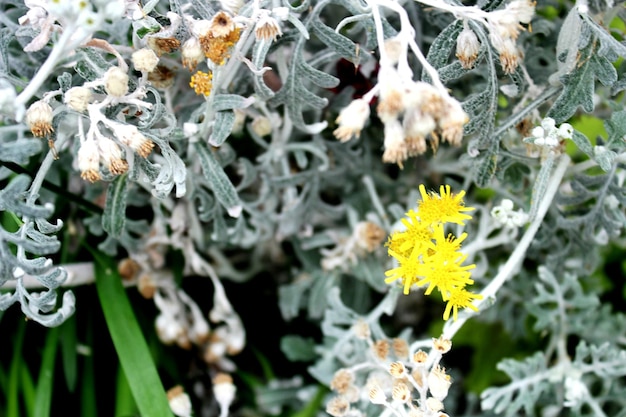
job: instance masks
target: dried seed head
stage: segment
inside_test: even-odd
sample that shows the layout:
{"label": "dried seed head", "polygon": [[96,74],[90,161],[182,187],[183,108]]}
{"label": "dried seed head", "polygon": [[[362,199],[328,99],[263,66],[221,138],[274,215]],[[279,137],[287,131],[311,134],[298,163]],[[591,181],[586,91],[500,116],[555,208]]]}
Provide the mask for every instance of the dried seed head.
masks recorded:
{"label": "dried seed head", "polygon": [[99,173],[100,164],[99,166],[100,155],[97,142],[94,140],[86,140],[81,143],[77,154],[78,168],[81,173],[81,178],[92,183],[101,179],[100,172]]}
{"label": "dried seed head", "polygon": [[428,386],[430,392],[433,397],[440,401],[444,401],[442,400],[447,396],[449,388],[451,385],[451,380],[450,376],[446,374],[445,369],[438,366],[429,373],[427,378]]}
{"label": "dried seed head", "polygon": [[66,91],[64,95],[64,103],[71,109],[79,112],[83,112],[87,110],[88,106],[92,99],[93,95],[91,89],[80,86],[76,86],[78,87],[73,87]]}
{"label": "dried seed head", "polygon": [[352,372],[346,369],[342,368],[335,372],[330,384],[330,388],[340,394],[346,393],[354,380],[354,376]]}
{"label": "dried seed head", "polygon": [[220,11],[212,18],[211,23],[209,28],[209,32],[213,37],[218,38],[222,38],[228,36],[231,32],[235,30],[235,24],[229,14],[223,11]]}
{"label": "dried seed head", "polygon": [[394,362],[392,362],[389,367],[389,373],[395,378],[402,378],[406,376],[406,369],[403,363],[398,361]]}
{"label": "dried seed head", "polygon": [[447,339],[444,339],[442,335],[441,337],[440,337],[436,339],[433,338],[433,346],[436,350],[442,354],[444,354],[450,351],[452,345],[451,340]]}
{"label": "dried seed head", "polygon": [[399,89],[389,89],[383,93],[381,92],[380,100],[376,110],[378,116],[382,122],[386,124],[397,119],[404,109],[403,94]]}
{"label": "dried seed head", "polygon": [[123,280],[128,281],[133,280],[141,268],[137,262],[130,258],[125,258],[118,263],[118,272]]}
{"label": "dried seed head", "polygon": [[463,136],[463,127],[470,119],[463,109],[460,103],[456,99],[449,97],[445,102],[445,110],[439,120],[439,125],[441,132],[442,139],[454,146],[458,146],[461,144]]}
{"label": "dried seed head", "polygon": [[47,103],[41,100],[33,103],[26,112],[26,121],[33,135],[37,137],[45,137],[51,134],[54,130],[52,126],[53,112],[52,107]]}
{"label": "dried seed head", "polygon": [[411,402],[411,391],[409,387],[403,382],[399,382],[394,384],[392,391],[392,398],[397,401],[404,403],[408,403]]}
{"label": "dried seed head", "polygon": [[149,36],[147,39],[147,46],[151,49],[159,56],[164,54],[168,54],[174,52],[180,48],[181,43],[178,39],[171,37],[166,37]]}
{"label": "dried seed head", "polygon": [[370,253],[379,248],[386,237],[386,233],[384,229],[375,223],[368,221],[360,222],[356,225],[357,245],[361,248]]}
{"label": "dried seed head", "polygon": [[394,353],[398,358],[403,359],[408,358],[409,351],[409,347],[407,342],[403,339],[398,338],[394,338],[392,342],[392,345]]}
{"label": "dried seed head", "polygon": [[408,158],[408,150],[407,145],[404,139],[404,131],[400,122],[394,119],[391,122],[385,123],[384,134],[384,150],[382,158],[383,162],[390,163],[396,163],[402,170],[403,166],[403,162]]}
{"label": "dried seed head", "polygon": [[149,299],[153,298],[157,288],[154,280],[150,274],[142,274],[139,278],[137,283],[138,291],[144,298]]}
{"label": "dried seed head", "polygon": [[219,405],[221,411],[220,415],[228,415],[227,411],[235,398],[236,388],[230,375],[223,373],[218,373],[213,379],[213,391],[215,398]]}
{"label": "dried seed head", "polygon": [[334,417],[341,417],[346,415],[350,409],[350,404],[346,399],[341,396],[338,396],[331,399],[328,403],[326,407],[326,412]]}
{"label": "dried seed head", "polygon": [[421,365],[425,364],[428,358],[428,354],[422,350],[419,350],[413,354],[413,360],[416,364]]}
{"label": "dried seed head", "polygon": [[170,408],[175,415],[179,417],[187,417],[191,416],[192,412],[192,405],[189,397],[184,391],[182,386],[179,385],[174,387],[167,391],[167,397],[169,402]]}
{"label": "dried seed head", "polygon": [[181,53],[183,66],[185,66],[189,71],[193,71],[199,63],[205,59],[205,55],[198,39],[194,37],[191,37],[183,44]]}
{"label": "dried seed head", "polygon": [[456,56],[459,60],[463,68],[470,69],[474,66],[480,49],[480,43],[475,33],[466,25],[459,35],[457,39],[456,52]]}
{"label": "dried seed head", "polygon": [[270,15],[269,11],[262,10],[266,12],[260,15],[259,19],[256,24],[255,29],[255,37],[258,39],[267,41],[268,40],[275,40],[277,36],[281,36],[282,32],[279,24],[277,20]]}
{"label": "dried seed head", "polygon": [[374,404],[383,404],[387,403],[387,399],[385,394],[382,388],[377,384],[373,384],[370,389],[368,395],[370,401]]}
{"label": "dried seed head", "polygon": [[362,99],[357,99],[352,101],[349,105],[341,110],[336,120],[339,125],[334,131],[333,133],[336,138],[342,142],[346,142],[353,137],[359,137],[362,130],[370,115],[370,110],[369,103]]}
{"label": "dried seed head", "polygon": [[372,345],[372,349],[375,356],[381,360],[385,360],[387,358],[389,351],[389,345],[388,341],[384,340],[378,340]]}
{"label": "dried seed head", "polygon": [[370,338],[371,336],[370,328],[368,323],[367,322],[363,320],[359,320],[352,326],[352,330],[357,338],[362,340],[366,340]]}
{"label": "dried seed head", "polygon": [[159,61],[159,59],[155,52],[151,49],[146,48],[142,48],[132,54],[131,59],[136,70],[143,72],[149,72],[153,71],[156,67]]}
{"label": "dried seed head", "polygon": [[105,90],[108,94],[114,97],[121,97],[127,94],[129,87],[128,88],[129,77],[127,73],[120,68],[116,66],[112,66],[104,73]]}
{"label": "dried seed head", "polygon": [[426,401],[426,405],[429,410],[433,412],[438,412],[443,410],[444,406],[442,402],[433,397],[429,397]]}
{"label": "dried seed head", "polygon": [[161,65],[157,65],[157,67],[153,71],[148,74],[148,81],[155,87],[161,89],[166,89],[172,86],[174,82],[174,71],[167,67]]}

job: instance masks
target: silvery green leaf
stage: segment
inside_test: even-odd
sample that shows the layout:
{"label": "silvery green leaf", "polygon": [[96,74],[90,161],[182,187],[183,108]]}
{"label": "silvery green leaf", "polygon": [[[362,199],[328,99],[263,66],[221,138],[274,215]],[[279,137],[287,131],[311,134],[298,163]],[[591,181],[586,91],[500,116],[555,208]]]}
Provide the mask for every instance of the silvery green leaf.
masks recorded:
{"label": "silvery green leaf", "polygon": [[610,171],[617,156],[617,154],[603,146],[595,146],[593,149],[593,156],[595,160],[602,169],[606,172]]}
{"label": "silvery green leaf", "polygon": [[24,197],[26,193],[27,188],[30,184],[30,179],[25,175],[18,175],[11,180],[0,192],[0,210],[9,211],[13,212],[21,216],[32,218],[47,218],[53,213],[53,206],[49,205],[39,205],[29,204],[24,201]]}
{"label": "silvery green leaf", "polygon": [[72,76],[69,72],[64,72],[59,76],[57,77],[57,81],[62,91],[65,92],[71,88],[72,86]]}
{"label": "silvery green leaf", "polygon": [[315,341],[313,338],[307,338],[297,335],[284,335],[280,341],[280,349],[291,362],[295,362],[302,361],[307,362],[316,358],[316,354],[314,349]]}
{"label": "silvery green leaf", "polygon": [[333,76],[317,69],[313,67],[303,60],[299,60],[296,65],[296,70],[300,76],[301,75],[305,76],[312,82],[316,85],[323,88],[334,88],[339,84],[340,80]]}
{"label": "silvery green leaf", "polygon": [[212,108],[216,111],[220,111],[238,109],[246,108],[253,104],[255,101],[254,97],[247,98],[240,95],[232,94],[219,94],[214,97],[212,104]]}
{"label": "silvery green leaf", "polygon": [[476,170],[474,176],[474,180],[478,187],[484,188],[488,186],[496,172],[497,166],[498,157],[497,153],[490,150],[486,150],[479,156],[475,158],[476,162]]}
{"label": "silvery green leaf", "polygon": [[604,57],[598,54],[597,47],[597,42],[592,42],[586,47],[577,51],[577,64],[572,71],[562,75],[560,79],[563,84],[563,90],[561,94],[554,103],[546,116],[553,118],[557,123],[561,123],[569,119],[576,111],[580,107],[587,112],[592,112],[594,109],[594,103],[593,99],[595,90],[595,80],[597,79],[604,85],[610,87],[617,81],[617,72],[611,63]]}
{"label": "silvery green leaf", "polygon": [[4,143],[0,143],[0,160],[14,163],[21,165],[26,165],[31,157],[39,153],[42,151],[42,142],[36,139],[20,138],[14,141]]}
{"label": "silvery green leaf", "polygon": [[14,39],[14,33],[12,29],[6,27],[0,28],[0,74],[7,74],[9,71],[8,46],[10,42]]}
{"label": "silvery green leaf", "polygon": [[200,160],[205,178],[207,179],[217,199],[225,208],[231,217],[238,217],[241,213],[242,207],[236,190],[232,183],[220,165],[205,144],[197,142],[193,145]]}
{"label": "silvery green leaf", "polygon": [[542,395],[547,395],[551,388],[550,378],[552,374],[547,368],[547,360],[543,352],[536,352],[535,354],[521,361],[506,359],[498,363],[497,369],[507,374],[511,380],[509,384],[496,388],[489,388],[481,393],[481,407],[485,410],[492,410],[498,414],[502,413],[506,416],[516,416],[522,410],[528,415],[532,415],[534,406]]}
{"label": "silvery green leaf", "polygon": [[314,275],[314,281],[309,295],[307,308],[309,313],[309,317],[318,319],[322,317],[329,301],[329,291],[335,290],[339,291],[335,284],[336,278],[334,274],[324,274],[319,272]]}
{"label": "silvery green leaf", "polygon": [[536,215],[539,207],[543,200],[550,178],[555,161],[555,154],[550,153],[542,162],[541,167],[536,177],[532,188],[531,201],[531,206],[529,212],[529,216],[532,221]]}
{"label": "silvery green leaf", "polygon": [[612,62],[617,60],[620,57],[626,57],[626,45],[613,37],[606,29],[595,22],[589,14],[581,14],[582,18],[600,42],[602,44],[598,50],[598,53]]}
{"label": "silvery green leaf", "polygon": [[588,139],[585,135],[578,131],[574,130],[571,140],[576,144],[577,148],[588,156],[593,157],[593,147]]}
{"label": "silvery green leaf", "polygon": [[[168,142],[151,133],[145,132],[143,133],[157,144],[165,161],[160,167],[158,175],[151,183],[154,187],[153,191],[153,195],[158,198],[166,198],[176,185],[176,197],[182,197],[186,192],[186,183],[185,183],[187,172],[185,164],[179,155],[171,147]],[[152,167],[156,167],[154,164]]]}
{"label": "silvery green leaf", "polygon": [[95,48],[88,47],[82,48],[77,51],[76,63],[74,69],[85,81],[93,81],[97,78],[101,77],[111,65],[106,61],[102,57]]}
{"label": "silvery green leaf", "polygon": [[121,236],[124,229],[126,218],[126,211],[128,187],[127,175],[119,175],[114,181],[110,183],[107,192],[106,204],[102,218],[102,227],[107,233],[113,237],[119,238]]}
{"label": "silvery green leaf", "polygon": [[322,42],[333,50],[339,55],[357,65],[359,64],[360,60],[359,53],[359,49],[353,41],[342,35],[336,32],[325,24],[319,18],[314,18],[311,22],[311,27],[312,31],[320,40]]}
{"label": "silvery green leaf", "polygon": [[[427,61],[437,69],[443,68],[449,61],[452,52],[456,50],[456,40],[463,27],[462,20],[456,20],[440,32],[431,45],[428,50]],[[425,71],[422,71],[422,80],[428,80],[430,79]]]}
{"label": "silvery green leaf", "polygon": [[604,124],[608,135],[606,146],[607,148],[617,150],[623,150],[626,145],[626,110],[612,112],[610,119],[605,120]]}
{"label": "silvery green leaf", "polygon": [[[252,53],[252,63],[257,68],[262,68],[264,64],[271,45],[271,42],[257,41],[254,45]],[[261,100],[267,100],[274,96],[274,91],[268,86],[266,84],[262,75],[258,74],[253,77],[255,91]]]}
{"label": "silvery green leaf", "polygon": [[580,369],[584,369],[592,373],[601,378],[616,378],[626,375],[626,351],[606,342],[599,345],[591,345],[585,342],[585,340],[581,340],[577,346],[574,360],[574,364]]}
{"label": "silvery green leaf", "polygon": [[217,147],[221,146],[231,133],[235,122],[235,114],[231,111],[218,111],[215,115],[213,129],[210,136],[208,141],[211,146]]}

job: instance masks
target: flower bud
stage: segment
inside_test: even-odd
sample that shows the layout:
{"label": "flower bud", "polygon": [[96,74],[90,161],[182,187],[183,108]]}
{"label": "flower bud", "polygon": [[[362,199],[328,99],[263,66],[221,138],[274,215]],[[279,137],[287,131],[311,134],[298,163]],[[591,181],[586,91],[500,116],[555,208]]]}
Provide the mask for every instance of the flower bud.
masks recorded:
{"label": "flower bud", "polygon": [[199,63],[205,59],[204,53],[198,38],[192,37],[185,41],[181,49],[183,67],[184,65],[189,71],[193,71]]}
{"label": "flower bud", "polygon": [[251,124],[252,131],[258,135],[262,137],[271,134],[272,130],[272,125],[270,121],[267,117],[259,116],[254,118]]}
{"label": "flower bud", "polygon": [[480,43],[475,33],[470,28],[466,26],[459,35],[457,39],[456,56],[460,61],[463,68],[467,69],[471,69],[474,65],[479,53]]}
{"label": "flower bud", "polygon": [[169,403],[171,411],[178,417],[191,417],[192,413],[192,405],[189,397],[184,391],[182,386],[179,385],[174,387],[167,391],[167,396]]}
{"label": "flower bud", "polygon": [[354,136],[358,138],[364,126],[370,115],[370,110],[369,103],[362,99],[355,99],[348,106],[341,110],[336,120],[339,125],[334,131],[333,133],[336,138],[342,142],[346,142]]}
{"label": "flower bud", "polygon": [[227,12],[220,11],[212,18],[210,27],[209,31],[212,36],[218,38],[225,37],[229,35],[235,28],[235,23]]}
{"label": "flower bud", "polygon": [[255,29],[255,37],[266,41],[272,39],[270,40],[275,40],[277,36],[281,36],[282,32],[279,23],[272,17],[268,11],[266,11],[260,15],[259,19],[256,24]]}
{"label": "flower bud", "polygon": [[54,130],[52,126],[53,112],[52,108],[48,103],[41,101],[34,102],[28,109],[26,113],[26,121],[33,135],[39,137],[44,137],[50,135]]}
{"label": "flower bud", "polygon": [[220,415],[227,415],[227,411],[232,403],[235,397],[236,392],[236,388],[232,381],[232,379],[230,375],[223,373],[218,373],[213,379],[213,391],[215,398],[219,405],[221,410]]}
{"label": "flower bud", "polygon": [[117,66],[113,66],[108,69],[104,75],[105,85],[105,91],[110,95],[116,97],[121,97],[127,94],[129,87],[128,88],[129,77],[127,73]]}
{"label": "flower bud", "polygon": [[134,66],[136,70],[143,72],[149,72],[153,71],[156,67],[159,61],[158,57],[154,51],[148,48],[143,48],[133,53],[131,58]]}
{"label": "flower bud", "polygon": [[73,87],[66,91],[64,95],[64,103],[71,109],[79,112],[83,112],[87,110],[89,104],[92,98],[92,93],[91,89],[81,86]]}
{"label": "flower bud", "polygon": [[140,132],[136,126],[132,125],[122,125],[120,124],[118,129],[116,129],[116,135],[120,141],[120,142],[129,147],[139,155],[145,159],[151,152],[154,146],[154,143]]}
{"label": "flower bud", "polygon": [[78,162],[78,167],[81,173],[81,178],[92,183],[101,179],[99,171],[99,162],[100,156],[97,142],[94,140],[86,140],[81,143],[77,156]]}
{"label": "flower bud", "polygon": [[450,376],[445,373],[445,370],[438,366],[432,370],[427,377],[428,387],[432,396],[438,400],[441,401],[446,398],[449,388],[451,384]]}

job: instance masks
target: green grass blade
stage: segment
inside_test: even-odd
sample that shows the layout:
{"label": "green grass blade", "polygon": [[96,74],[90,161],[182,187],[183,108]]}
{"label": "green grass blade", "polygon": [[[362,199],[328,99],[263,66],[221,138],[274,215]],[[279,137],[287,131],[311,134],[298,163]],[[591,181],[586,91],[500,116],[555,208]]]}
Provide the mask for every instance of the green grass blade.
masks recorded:
{"label": "green grass blade", "polygon": [[96,251],[91,251],[96,261],[95,273],[97,290],[109,331],[121,365],[127,378],[130,388],[140,413],[144,417],[159,417],[172,416],[166,394],[151,356],[147,345],[128,299],[115,265],[112,261]]}
{"label": "green grass blade", "polygon": [[[81,401],[81,417],[97,417],[97,406],[94,370],[94,354],[92,350],[89,354],[83,356],[84,360],[82,369],[83,369],[81,377],[80,395]],[[88,321],[89,325],[86,332],[86,342],[87,346],[93,346],[93,325],[94,323],[93,316],[89,313]]]}
{"label": "green grass blade", "polygon": [[114,416],[132,416],[137,415],[137,407],[135,402],[127,379],[121,366],[118,369],[116,387],[116,395]]}
{"label": "green grass blade", "polygon": [[21,391],[23,400],[23,404],[25,408],[26,415],[33,416],[34,412],[34,407],[36,396],[36,391],[31,373],[26,365],[22,364],[20,367],[20,373]]}
{"label": "green grass blade", "polygon": [[22,348],[26,324],[23,320],[19,325],[16,333],[13,345],[14,351],[9,370],[8,382],[7,393],[6,391],[7,400],[6,417],[20,417],[19,398],[20,369],[22,365]]}
{"label": "green grass blade", "polygon": [[60,342],[63,371],[68,389],[70,392],[74,392],[76,386],[78,367],[77,347],[76,322],[75,316],[72,316],[59,327],[61,334]]}
{"label": "green grass blade", "polygon": [[33,417],[48,417],[50,414],[54,384],[54,375],[56,354],[57,350],[59,333],[58,328],[50,328],[48,332],[44,346],[43,357],[38,380],[37,385],[34,412]]}

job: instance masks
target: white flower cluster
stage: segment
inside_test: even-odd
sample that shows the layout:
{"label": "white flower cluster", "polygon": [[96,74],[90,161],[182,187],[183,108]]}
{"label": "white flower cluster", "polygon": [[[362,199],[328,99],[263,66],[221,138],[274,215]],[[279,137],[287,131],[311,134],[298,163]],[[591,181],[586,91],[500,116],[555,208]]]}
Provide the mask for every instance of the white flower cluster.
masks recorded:
{"label": "white flower cluster", "polygon": [[573,128],[570,124],[566,123],[561,124],[557,129],[555,119],[547,117],[542,120],[541,125],[532,129],[531,133],[531,137],[524,139],[524,142],[533,144],[546,149],[555,149],[561,146],[563,141],[566,139],[571,139],[573,134]]}
{"label": "white flower cluster", "polygon": [[528,222],[529,216],[521,209],[514,211],[514,203],[509,199],[503,199],[499,205],[494,207],[491,211],[491,216],[502,226],[506,228],[515,228],[523,226]]}
{"label": "white flower cluster", "polygon": [[330,388],[337,394],[327,403],[326,412],[335,417],[344,417],[361,415],[358,408],[354,407],[355,403],[363,401],[382,406],[393,412],[393,415],[411,417],[445,417],[443,400],[447,397],[452,381],[445,369],[439,365],[442,356],[451,350],[451,341],[443,338],[433,339],[430,355],[420,349],[411,354],[409,346],[404,339],[398,338],[391,340],[373,340],[367,328],[367,324],[361,321],[354,324],[353,330],[359,339],[365,339],[370,346],[372,359],[366,368],[362,363],[350,368],[342,368],[337,371],[330,383]]}

